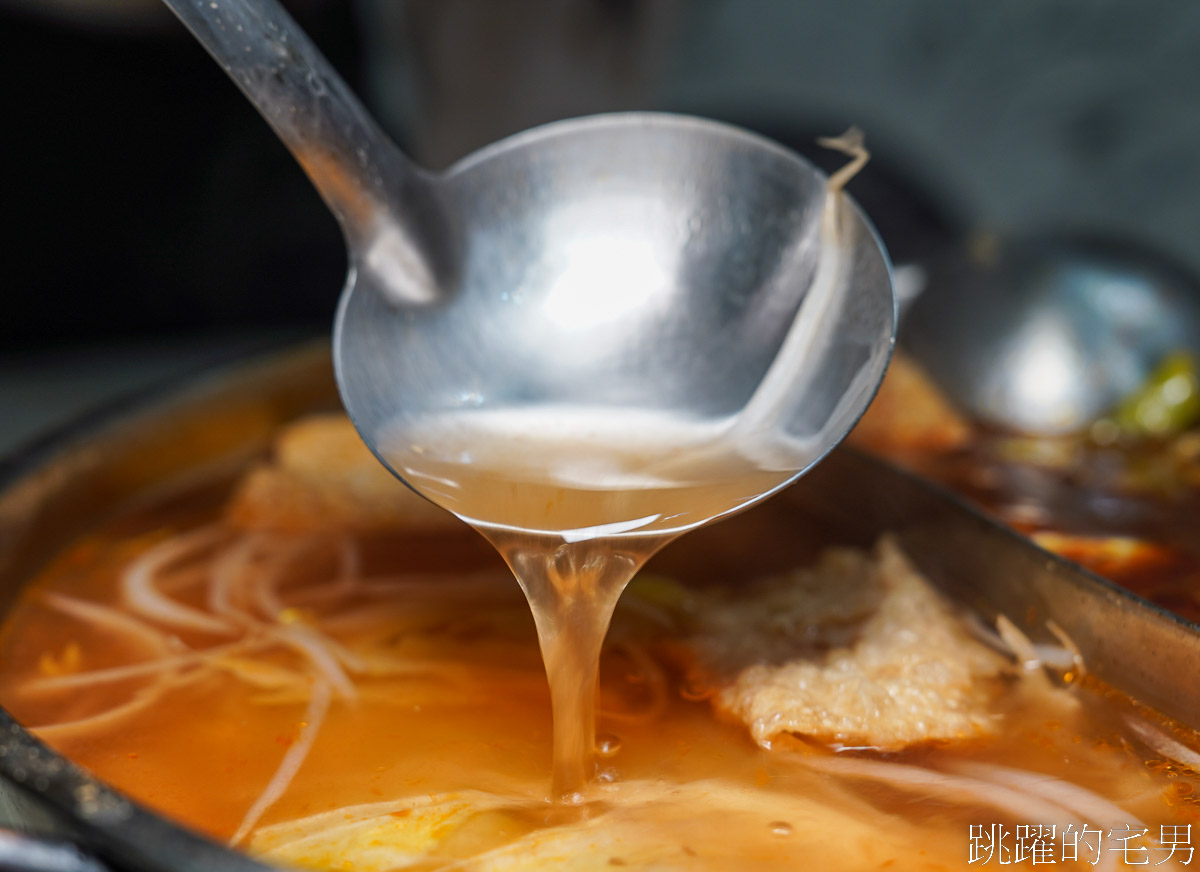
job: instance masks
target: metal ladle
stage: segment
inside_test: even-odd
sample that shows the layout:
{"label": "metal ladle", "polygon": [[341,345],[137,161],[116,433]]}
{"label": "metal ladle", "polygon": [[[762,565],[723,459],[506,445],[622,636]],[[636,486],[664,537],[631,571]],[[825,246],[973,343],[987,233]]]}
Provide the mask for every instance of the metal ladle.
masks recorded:
{"label": "metal ladle", "polygon": [[1112,410],[1121,400],[1139,388],[1168,354],[1180,351],[1200,352],[1200,294],[1194,280],[1159,257],[1127,244],[1095,238],[1047,235],[1037,239],[1001,241],[955,252],[930,266],[928,282],[904,314],[900,344],[928,369],[957,407],[981,421],[1010,430],[1045,435],[1075,432]]}
{"label": "metal ladle", "polygon": [[614,421],[630,410],[654,410],[706,421],[733,420],[734,433],[795,477],[833,447],[867,406],[887,364],[894,327],[894,306],[887,257],[863,216],[813,166],[781,147],[740,129],[693,118],[649,113],[605,115],[547,125],[492,144],[439,174],[416,167],[396,149],[296,24],[273,0],[165,0],[256,106],[296,156],[341,224],[349,250],[350,268],[335,327],[335,362],[344,404],[367,443],[380,455],[381,432],[401,411],[408,417],[478,408],[581,406],[603,409]]}

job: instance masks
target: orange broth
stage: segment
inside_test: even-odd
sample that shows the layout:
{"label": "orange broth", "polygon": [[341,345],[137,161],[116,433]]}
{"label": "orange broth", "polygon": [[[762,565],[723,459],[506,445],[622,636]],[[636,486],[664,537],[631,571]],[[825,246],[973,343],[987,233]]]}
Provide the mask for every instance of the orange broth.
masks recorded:
{"label": "orange broth", "polygon": [[[371,628],[382,649],[438,667],[426,675],[356,677],[357,701],[334,698],[307,759],[284,794],[259,821],[267,825],[358,804],[476,789],[533,802],[535,811],[486,826],[454,852],[482,850],[558,824],[552,805],[536,805],[546,796],[551,762],[550,703],[532,620],[518,588],[487,544],[466,529],[462,533],[362,541],[362,575],[369,578],[408,576],[446,584],[444,598],[426,583],[419,596],[344,603],[338,612],[377,613]],[[874,848],[850,831],[845,840],[821,823],[811,832],[802,819],[750,809],[716,816],[662,817],[660,839],[678,853],[680,868],[796,869],[802,859],[818,868],[967,869],[972,825],[1038,823],[971,801],[812,771],[803,762],[814,753],[835,760],[827,751],[790,738],[768,750],[753,744],[744,725],[715,717],[708,701],[694,698],[668,663],[658,662],[668,683],[664,709],[641,720],[652,699],[651,677],[621,646],[609,645],[602,658],[597,732],[606,751],[597,758],[603,808],[620,808],[623,784],[686,785],[715,780],[763,795],[804,799],[886,834]],[[57,750],[149,807],[218,839],[229,840],[302,729],[305,704],[216,670],[169,690],[154,704],[104,729],[44,738]],[[149,682],[141,678],[64,693],[29,693],[29,681],[135,662],[145,655],[44,603],[47,591],[119,607],[118,575],[131,559],[179,530],[213,521],[194,508],[126,517],[80,540],[42,573],[9,616],[0,639],[0,701],[23,723],[35,728],[94,713],[133,697]],[[1200,824],[1196,772],[1146,750],[1122,725],[1125,715],[1148,716],[1119,693],[1076,689],[1083,703],[1071,717],[1011,706],[1000,713],[1006,726],[993,737],[885,754],[851,750],[836,756],[939,768],[965,761],[981,761],[1044,774],[1095,790],[1147,824],[1156,839],[1162,824]],[[334,548],[321,546],[296,565],[288,590],[308,590],[333,574]],[[268,650],[254,659],[268,666],[295,669],[293,653]],[[178,632],[179,639],[193,648],[230,642],[214,634]],[[628,865],[622,843],[601,843],[613,866]],[[174,596],[198,606],[202,599],[181,575]],[[296,610],[295,621],[319,623],[324,612],[319,604]],[[711,576],[687,580],[699,584],[737,582],[718,566]],[[1148,715],[1158,727],[1194,745],[1194,735]],[[638,620],[627,604],[618,606],[614,629]],[[454,579],[473,578],[470,596],[455,593]],[[1165,857],[1148,840],[1150,864]],[[396,808],[397,827],[410,812]]]}

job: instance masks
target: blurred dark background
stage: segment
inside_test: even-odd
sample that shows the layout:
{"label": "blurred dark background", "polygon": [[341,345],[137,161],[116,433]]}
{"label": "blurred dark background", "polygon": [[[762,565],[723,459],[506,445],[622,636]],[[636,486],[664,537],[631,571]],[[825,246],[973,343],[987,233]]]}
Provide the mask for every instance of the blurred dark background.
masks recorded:
{"label": "blurred dark background", "polygon": [[[1063,228],[1098,232],[1150,246],[1200,272],[1200,5],[1163,0],[1013,0],[993,5],[943,0],[421,0],[292,0],[287,5],[405,149],[430,166],[442,166],[499,136],[554,118],[614,109],[655,108],[697,113],[751,126],[827,163],[812,138],[859,124],[876,158],[851,189],[872,217],[898,263],[917,263],[968,233],[983,229],[1026,235]],[[3,309],[0,319],[0,451],[73,406],[263,342],[328,331],[346,266],[338,228],[289,155],[224,75],[156,0],[0,0],[0,187],[8,216],[2,231]]]}

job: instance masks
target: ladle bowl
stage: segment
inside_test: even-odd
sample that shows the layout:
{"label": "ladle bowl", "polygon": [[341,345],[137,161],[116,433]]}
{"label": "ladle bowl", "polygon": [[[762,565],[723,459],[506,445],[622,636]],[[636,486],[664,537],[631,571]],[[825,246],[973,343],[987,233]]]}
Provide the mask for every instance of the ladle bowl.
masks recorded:
{"label": "ladle bowl", "polygon": [[[747,132],[691,118],[639,113],[596,117],[554,124],[507,139],[461,162],[437,182],[458,253],[457,271],[433,300],[396,299],[379,280],[360,271],[343,295],[335,332],[335,354],[343,400],[363,435],[376,447],[393,421],[479,408],[599,407],[612,416],[650,410],[693,421],[735,421],[758,391],[795,325],[822,258],[821,223],[826,178],[799,158]],[[892,328],[892,301],[886,259],[861,216],[854,216],[858,242],[839,277],[836,298],[826,311],[800,314],[825,321],[810,356],[787,376],[780,407],[759,425],[783,430],[794,454],[779,461],[801,471],[837,442],[866,406],[884,369]]]}
{"label": "ladle bowl", "polygon": [[405,448],[382,444],[394,422],[475,410],[588,409],[610,421],[616,439],[636,439],[634,418],[647,411],[725,429],[781,469],[798,475],[838,443],[866,407],[884,373],[895,329],[889,261],[867,219],[808,162],[761,137],[730,126],[683,116],[649,113],[604,115],[550,124],[490,145],[437,175],[412,165],[385,137],[315,48],[274,2],[167,0],[259,108],[304,166],[340,221],[349,246],[350,270],[335,325],[335,366],[345,406],[368,444],[404,479]]}

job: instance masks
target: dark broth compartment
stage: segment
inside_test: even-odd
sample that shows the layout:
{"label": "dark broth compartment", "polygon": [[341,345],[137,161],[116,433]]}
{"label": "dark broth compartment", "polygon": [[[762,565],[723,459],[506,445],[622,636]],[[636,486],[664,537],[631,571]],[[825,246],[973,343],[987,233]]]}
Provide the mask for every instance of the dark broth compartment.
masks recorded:
{"label": "dark broth compartment", "polygon": [[[734,584],[808,564],[830,544],[869,548],[885,533],[893,533],[914,564],[939,588],[989,622],[1004,613],[1036,643],[1056,644],[1046,622],[1054,622],[1079,648],[1090,675],[1087,704],[1115,722],[1126,712],[1158,711],[1180,725],[1177,736],[1188,738],[1186,726],[1200,723],[1200,686],[1185,679],[1200,665],[1199,629],[1037,548],[920,480],[844,448],[790,489],[761,506],[673,543],[651,565],[652,572],[682,578],[701,576]],[[318,344],[229,367],[186,386],[85,421],[14,459],[5,469],[0,498],[0,578],[7,609],[24,585],[83,533],[107,521],[114,530],[141,505],[170,505],[170,493],[195,493],[200,482],[227,481],[253,458],[262,456],[279,426],[300,415],[336,406],[327,350]],[[264,868],[260,863],[177,824],[114,791],[40,743],[5,712],[0,728],[0,771],[5,779],[3,798],[16,828],[75,843],[104,866],[100,868],[81,855],[63,869],[211,870]],[[930,752],[918,749],[889,757],[897,762],[923,764]],[[487,556],[464,545],[457,558],[467,565]],[[903,807],[905,794],[884,789],[882,802]],[[34,854],[12,842],[17,861]],[[1146,820],[1156,837],[1160,821]],[[30,861],[20,868],[46,868]]]}

